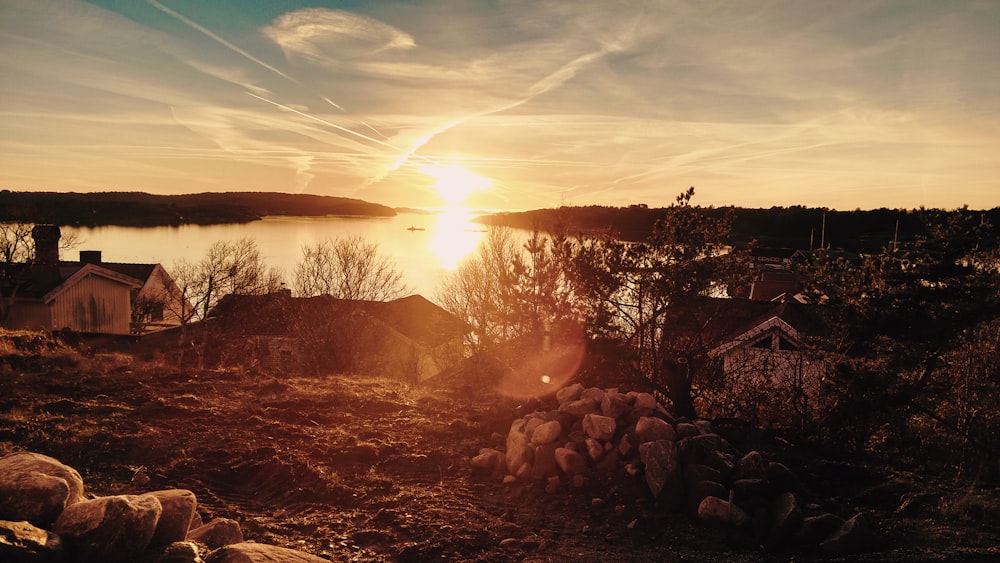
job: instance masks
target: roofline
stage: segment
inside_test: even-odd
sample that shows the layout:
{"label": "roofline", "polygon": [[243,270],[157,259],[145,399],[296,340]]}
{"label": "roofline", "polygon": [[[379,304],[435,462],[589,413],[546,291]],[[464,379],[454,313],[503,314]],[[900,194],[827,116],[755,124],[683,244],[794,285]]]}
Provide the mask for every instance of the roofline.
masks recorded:
{"label": "roofline", "polygon": [[143,287],[143,281],[113,271],[94,264],[86,264],[64,280],[55,288],[42,297],[42,301],[47,304],[52,301],[69,287],[81,279],[89,275],[96,275],[128,286],[133,289],[137,289]]}
{"label": "roofline", "polygon": [[772,328],[776,327],[780,331],[795,340],[801,342],[800,334],[798,330],[777,315],[773,315],[764,321],[739,334],[709,351],[709,356],[714,357],[725,353],[732,349],[743,345]]}

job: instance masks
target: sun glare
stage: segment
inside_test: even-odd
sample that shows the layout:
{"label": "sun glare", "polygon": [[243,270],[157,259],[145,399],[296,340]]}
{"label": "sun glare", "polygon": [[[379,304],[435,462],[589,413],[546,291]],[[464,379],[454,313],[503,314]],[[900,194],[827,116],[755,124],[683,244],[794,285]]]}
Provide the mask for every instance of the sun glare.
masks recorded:
{"label": "sun glare", "polygon": [[472,214],[458,207],[454,207],[441,211],[438,215],[438,221],[430,242],[431,249],[438,258],[443,268],[450,271],[456,270],[462,260],[477,247],[484,235],[481,227],[471,222]]}
{"label": "sun glare", "polygon": [[492,187],[493,183],[490,179],[475,174],[458,164],[449,164],[442,166],[427,166],[420,169],[423,173],[435,179],[434,188],[438,197],[449,207],[462,206],[471,194],[478,191],[485,191]]}

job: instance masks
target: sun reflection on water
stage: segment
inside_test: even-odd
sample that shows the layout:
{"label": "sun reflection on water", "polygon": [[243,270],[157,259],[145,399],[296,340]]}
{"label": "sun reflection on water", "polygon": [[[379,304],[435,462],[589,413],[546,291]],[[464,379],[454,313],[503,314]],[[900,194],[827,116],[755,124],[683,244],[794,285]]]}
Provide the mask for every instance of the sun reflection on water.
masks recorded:
{"label": "sun reflection on water", "polygon": [[467,209],[459,207],[450,207],[441,211],[437,216],[437,222],[433,230],[429,245],[431,250],[438,259],[445,270],[452,271],[456,270],[463,259],[477,248],[483,238],[484,232],[483,227],[472,222],[474,215]]}

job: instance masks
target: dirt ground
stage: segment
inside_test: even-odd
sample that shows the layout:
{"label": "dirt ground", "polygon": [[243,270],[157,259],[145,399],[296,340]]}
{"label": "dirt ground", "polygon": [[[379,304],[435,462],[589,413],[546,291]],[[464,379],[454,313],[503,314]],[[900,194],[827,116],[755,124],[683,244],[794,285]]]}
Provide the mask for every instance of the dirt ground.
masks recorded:
{"label": "dirt ground", "polygon": [[[667,513],[655,506],[641,481],[623,474],[592,478],[582,489],[567,485],[550,494],[534,483],[502,484],[499,476],[475,472],[468,463],[481,447],[500,447],[512,419],[535,406],[461,387],[407,386],[396,382],[360,377],[276,377],[225,371],[191,371],[137,363],[124,355],[92,358],[84,370],[77,361],[0,359],[0,455],[26,449],[55,457],[81,471],[90,494],[136,493],[165,488],[185,488],[196,492],[203,520],[224,516],[240,521],[247,539],[294,548],[335,561],[739,561],[838,560],[797,546],[760,546],[746,534],[699,524],[683,514]],[[874,515],[882,541],[874,552],[844,560],[887,561],[986,561],[1000,559],[1000,503],[996,489],[972,488],[840,460],[819,459],[787,446],[768,453],[790,465],[805,485],[804,499],[847,518],[862,510]]]}

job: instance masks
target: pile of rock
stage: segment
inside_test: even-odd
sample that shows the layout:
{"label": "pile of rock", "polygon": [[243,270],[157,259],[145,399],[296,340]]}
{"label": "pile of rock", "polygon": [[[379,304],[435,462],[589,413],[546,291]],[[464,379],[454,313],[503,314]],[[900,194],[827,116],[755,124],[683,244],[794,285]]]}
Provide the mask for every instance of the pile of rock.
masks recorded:
{"label": "pile of rock", "polygon": [[505,449],[484,448],[470,461],[475,468],[504,475],[504,481],[541,480],[549,493],[567,485],[581,487],[594,475],[603,474],[643,480],[658,505],[668,510],[683,510],[705,522],[744,529],[759,540],[777,546],[794,542],[816,545],[831,553],[855,553],[869,549],[874,539],[872,527],[861,514],[848,520],[800,503],[798,479],[788,467],[778,462],[767,462],[758,451],[741,454],[714,430],[710,421],[675,419],[651,394],[635,392],[623,393],[575,384],[561,389],[554,395],[559,406],[553,410],[534,412],[513,421],[505,440]]}
{"label": "pile of rock", "polygon": [[169,563],[192,563],[206,561],[210,563],[261,562],[316,563],[326,560],[294,550],[244,541],[237,521],[221,518],[204,523],[196,511],[197,499],[191,491],[179,489],[156,491],[138,495],[123,495],[89,498],[84,495],[84,483],[78,471],[50,457],[32,452],[19,452],[0,458],[0,560],[8,563],[117,562],[143,561]]}

